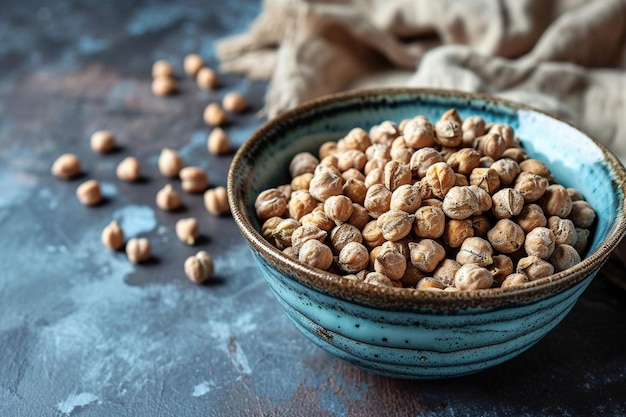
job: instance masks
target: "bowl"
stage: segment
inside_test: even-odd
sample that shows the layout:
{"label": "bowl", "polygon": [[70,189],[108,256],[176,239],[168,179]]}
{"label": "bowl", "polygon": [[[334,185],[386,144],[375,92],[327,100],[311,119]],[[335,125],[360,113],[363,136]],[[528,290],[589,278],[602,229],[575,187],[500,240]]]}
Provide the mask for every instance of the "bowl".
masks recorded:
{"label": "bowl", "polygon": [[[458,376],[483,370],[513,358],[532,346],[564,318],[623,237],[626,229],[624,206],[626,172],[618,159],[599,142],[575,127],[555,117],[524,105],[483,95],[444,90],[404,89],[378,89],[327,96],[304,104],[269,121],[254,133],[236,153],[228,175],[228,197],[233,217],[247,243],[262,275],[285,312],[299,330],[319,347],[341,359],[373,373],[408,379],[430,379]],[[323,142],[340,138],[356,125],[366,129],[385,120],[399,121],[421,114],[435,121],[449,108],[455,108],[463,118],[472,115],[482,116],[486,122],[505,122],[512,126],[528,154],[546,163],[559,183],[579,190],[596,211],[596,222],[588,252],[581,262],[562,272],[515,287],[455,292],[414,290],[370,285],[307,266],[285,255],[260,234],[262,224],[256,216],[254,202],[260,191],[289,182],[288,165],[295,153],[307,151],[315,154]]]}

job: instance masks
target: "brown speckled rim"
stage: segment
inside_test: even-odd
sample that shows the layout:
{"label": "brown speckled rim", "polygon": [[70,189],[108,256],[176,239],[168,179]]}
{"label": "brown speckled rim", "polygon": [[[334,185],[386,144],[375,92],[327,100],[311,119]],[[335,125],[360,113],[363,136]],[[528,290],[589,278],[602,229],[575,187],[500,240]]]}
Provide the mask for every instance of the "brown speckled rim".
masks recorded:
{"label": "brown speckled rim", "polygon": [[[227,179],[228,198],[233,218],[242,234],[254,251],[258,252],[274,267],[300,283],[326,294],[346,300],[383,309],[409,311],[419,308],[428,308],[442,312],[472,308],[496,307],[518,303],[528,303],[558,293],[580,282],[594,270],[602,266],[626,233],[626,214],[624,208],[624,197],[626,193],[626,171],[619,159],[597,140],[571,124],[555,116],[529,106],[490,96],[453,90],[406,88],[383,88],[355,91],[330,95],[307,102],[281,114],[263,125],[239,148],[232,162]],[[382,95],[390,96],[399,95],[424,95],[473,101],[478,100],[520,110],[529,110],[558,120],[581,132],[601,150],[614,176],[615,189],[621,192],[622,197],[617,215],[607,237],[582,262],[567,270],[517,287],[488,289],[475,291],[443,292],[410,290],[398,288],[374,286],[347,279],[335,274],[309,267],[286,256],[266,240],[253,226],[247,204],[244,200],[246,183],[246,156],[252,149],[278,126],[290,120],[302,118],[320,108],[355,99],[374,99]]]}

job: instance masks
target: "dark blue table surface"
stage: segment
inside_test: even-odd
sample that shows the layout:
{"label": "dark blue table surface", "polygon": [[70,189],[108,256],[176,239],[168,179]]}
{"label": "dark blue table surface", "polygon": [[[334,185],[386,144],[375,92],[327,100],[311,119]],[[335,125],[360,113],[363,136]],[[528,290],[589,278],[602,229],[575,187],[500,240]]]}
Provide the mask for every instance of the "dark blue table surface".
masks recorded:
{"label": "dark blue table surface", "polygon": [[[255,113],[261,109],[265,85],[223,74],[221,87],[213,92],[200,91],[191,80],[182,78],[180,95],[158,99],[150,93],[151,62],[168,58],[182,74],[182,59],[187,53],[198,52],[215,68],[214,41],[222,36],[242,32],[260,11],[260,4],[252,0],[224,1],[42,1],[0,2],[0,417],[11,416],[365,416],[384,415],[413,416],[626,416],[626,292],[606,279],[609,274],[623,274],[623,265],[612,259],[560,325],[529,351],[506,363],[476,375],[449,380],[413,382],[374,376],[341,362],[312,345],[291,325],[255,268],[250,253],[230,217],[212,217],[203,207],[201,196],[184,194],[185,211],[169,214],[155,208],[154,195],[167,181],[157,173],[156,162],[161,147],[178,148],[188,162],[208,170],[212,185],[224,185],[231,156],[213,157],[205,150],[208,129],[201,120],[202,108],[232,89],[248,95],[253,110],[236,118],[227,129],[236,147],[263,121]],[[113,218],[120,221],[128,236],[146,236],[152,241],[154,257],[148,265],[130,265],[123,253],[107,251],[100,242],[100,232]],[[183,276],[183,259],[200,249],[209,251],[215,258],[216,278],[210,285],[195,286]],[[84,163],[82,178],[61,182],[48,173],[53,160],[64,151],[78,154]],[[177,240],[172,229],[178,217],[199,217],[204,238],[198,247],[187,247]],[[81,205],[74,196],[76,186],[89,177],[101,181],[107,204],[92,209]],[[99,128],[115,131],[122,149],[111,155],[94,154],[89,148],[88,135]],[[141,160],[145,180],[138,184],[121,183],[114,176],[116,163],[129,154]]]}

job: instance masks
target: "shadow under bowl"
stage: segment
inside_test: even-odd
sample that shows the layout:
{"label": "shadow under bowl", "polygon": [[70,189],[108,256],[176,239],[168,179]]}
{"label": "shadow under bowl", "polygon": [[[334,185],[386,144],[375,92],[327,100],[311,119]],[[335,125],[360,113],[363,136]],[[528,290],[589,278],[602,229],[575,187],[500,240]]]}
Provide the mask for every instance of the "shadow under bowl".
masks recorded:
{"label": "shadow under bowl", "polygon": [[[337,94],[306,103],[271,120],[254,133],[242,146],[234,157],[228,176],[228,194],[230,207],[237,225],[250,247],[262,275],[287,314],[300,331],[321,348],[346,361],[371,372],[401,378],[426,379],[456,376],[476,372],[513,358],[532,346],[564,318],[622,238],[626,229],[624,205],[626,171],[618,159],[601,144],[573,126],[550,115],[523,105],[482,95],[445,90],[401,89],[380,89]],[[289,182],[288,165],[295,153],[306,151],[316,154],[321,144],[330,140],[338,140],[354,127],[368,128],[385,120],[399,121],[420,114],[436,121],[449,108],[456,108],[462,118],[474,115],[482,116],[486,123],[503,122],[511,125],[527,153],[547,165],[559,183],[578,189],[595,209],[597,217],[588,251],[582,262],[567,270],[514,288],[497,288],[477,291],[439,292],[372,286],[304,265],[288,257],[263,238],[260,232],[262,224],[255,215],[254,200],[264,190]]]}

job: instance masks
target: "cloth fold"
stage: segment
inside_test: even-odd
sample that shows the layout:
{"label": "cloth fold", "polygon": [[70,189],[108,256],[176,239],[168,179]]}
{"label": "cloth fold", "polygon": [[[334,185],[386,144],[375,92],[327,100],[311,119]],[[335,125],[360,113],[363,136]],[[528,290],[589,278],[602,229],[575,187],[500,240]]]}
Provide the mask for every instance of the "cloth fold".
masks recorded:
{"label": "cloth fold", "polygon": [[265,0],[261,14],[245,33],[219,41],[216,50],[222,71],[242,73],[252,79],[270,80],[264,110],[271,117],[304,101],[326,94],[357,88],[381,86],[409,86],[447,88],[488,93],[528,104],[556,114],[583,128],[602,141],[625,162],[626,158],[626,125],[622,120],[626,114],[626,0],[476,0],[469,2],[462,0],[433,1],[425,0]]}

